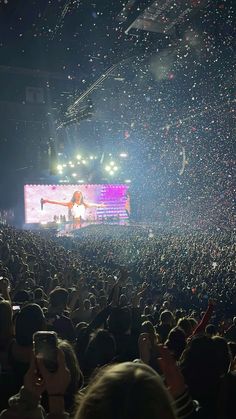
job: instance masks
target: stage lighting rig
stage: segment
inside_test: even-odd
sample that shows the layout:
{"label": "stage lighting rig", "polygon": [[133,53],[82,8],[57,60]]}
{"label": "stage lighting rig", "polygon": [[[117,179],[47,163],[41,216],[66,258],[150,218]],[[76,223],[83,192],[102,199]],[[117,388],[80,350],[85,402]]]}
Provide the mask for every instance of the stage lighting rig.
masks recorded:
{"label": "stage lighting rig", "polygon": [[115,162],[113,161],[109,162],[105,167],[105,171],[108,172],[109,175],[114,175],[118,170],[118,168]]}

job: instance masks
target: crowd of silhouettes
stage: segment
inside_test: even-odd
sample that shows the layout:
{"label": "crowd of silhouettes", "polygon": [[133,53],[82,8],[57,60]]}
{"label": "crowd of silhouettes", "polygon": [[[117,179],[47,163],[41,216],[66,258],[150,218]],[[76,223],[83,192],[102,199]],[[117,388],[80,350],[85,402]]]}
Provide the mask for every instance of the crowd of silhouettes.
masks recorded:
{"label": "crowd of silhouettes", "polygon": [[[92,226],[82,229],[72,237],[57,237],[55,232],[46,231],[38,232],[19,230],[7,225],[1,225],[0,233],[0,418],[53,418],[57,419],[70,417],[78,419],[194,419],[234,419],[236,410],[235,394],[236,388],[236,309],[235,242],[233,233],[207,230],[201,231],[180,230],[170,231],[138,226]],[[57,333],[57,369],[53,372],[48,370],[42,359],[36,357],[33,344],[34,334],[40,331],[52,331]]]}

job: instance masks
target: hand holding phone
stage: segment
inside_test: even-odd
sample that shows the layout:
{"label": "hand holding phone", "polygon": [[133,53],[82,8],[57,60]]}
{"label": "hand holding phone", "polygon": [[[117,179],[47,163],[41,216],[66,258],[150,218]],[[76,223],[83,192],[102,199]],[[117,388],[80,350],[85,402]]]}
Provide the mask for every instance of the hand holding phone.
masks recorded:
{"label": "hand holding phone", "polygon": [[166,346],[162,345],[158,345],[159,354],[158,361],[161,369],[164,375],[165,383],[173,397],[176,398],[183,394],[186,390],[186,386],[184,378],[182,373],[175,360],[173,356]]}
{"label": "hand holding phone", "polygon": [[53,373],[48,370],[45,366],[45,363],[41,357],[37,362],[38,367],[42,380],[44,386],[49,398],[51,397],[54,399],[55,396],[63,396],[65,393],[71,380],[71,375],[66,365],[64,352],[60,349],[57,349],[57,354],[56,358],[57,364],[57,370]]}
{"label": "hand holding phone", "polygon": [[65,357],[63,351],[59,349],[57,349],[56,359],[58,368],[54,373],[48,371],[42,358],[36,358],[35,354],[32,355],[30,366],[24,378],[24,387],[32,394],[39,399],[43,392],[47,391],[49,398],[52,396],[54,400],[54,397],[56,395],[63,397],[67,389],[71,379],[71,376],[65,362]]}
{"label": "hand holding phone", "polygon": [[140,359],[144,362],[144,363],[149,365],[151,357],[152,348],[152,344],[151,339],[149,333],[141,333],[138,340],[139,352]]}
{"label": "hand holding phone", "polygon": [[54,332],[47,332],[39,331],[34,334],[33,339],[33,344],[34,352],[37,362],[41,360],[43,361],[45,367],[48,371],[52,373],[56,371],[58,367],[57,362],[57,345],[58,347],[57,334]]}
{"label": "hand holding phone", "polygon": [[45,385],[41,376],[38,371],[37,361],[35,355],[33,354],[31,359],[30,366],[24,378],[24,388],[28,390],[31,393],[37,398],[40,399],[42,393],[46,390]]}

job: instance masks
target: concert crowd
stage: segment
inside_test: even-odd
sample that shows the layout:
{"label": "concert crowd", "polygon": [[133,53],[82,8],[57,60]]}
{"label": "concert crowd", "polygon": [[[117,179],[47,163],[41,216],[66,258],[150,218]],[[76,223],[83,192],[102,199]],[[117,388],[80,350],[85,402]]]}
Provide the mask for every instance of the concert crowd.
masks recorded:
{"label": "concert crowd", "polygon": [[[7,225],[1,225],[0,232],[0,405],[2,418],[71,418],[82,419],[112,418],[200,419],[235,418],[236,364],[236,296],[235,265],[235,237],[232,231],[172,229],[168,232],[156,227],[140,226],[91,226],[81,229],[72,237],[58,237],[52,232],[21,231]],[[53,371],[48,369],[44,358],[35,356],[33,334],[39,331],[57,332],[57,368]]]}

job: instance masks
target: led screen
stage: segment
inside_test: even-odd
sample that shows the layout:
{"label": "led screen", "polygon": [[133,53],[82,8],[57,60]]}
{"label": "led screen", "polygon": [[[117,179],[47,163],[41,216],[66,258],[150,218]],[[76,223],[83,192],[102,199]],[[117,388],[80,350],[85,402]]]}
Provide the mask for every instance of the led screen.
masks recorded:
{"label": "led screen", "polygon": [[130,211],[128,185],[122,185],[102,184],[100,185],[25,185],[24,189],[25,209],[25,223],[46,223],[61,220],[65,222],[79,218],[86,221],[100,221],[114,218],[122,220],[127,219]]}

